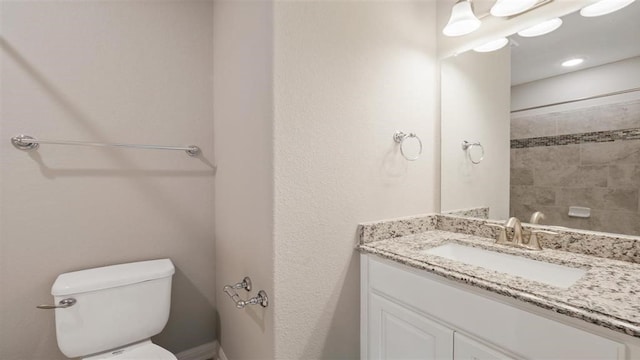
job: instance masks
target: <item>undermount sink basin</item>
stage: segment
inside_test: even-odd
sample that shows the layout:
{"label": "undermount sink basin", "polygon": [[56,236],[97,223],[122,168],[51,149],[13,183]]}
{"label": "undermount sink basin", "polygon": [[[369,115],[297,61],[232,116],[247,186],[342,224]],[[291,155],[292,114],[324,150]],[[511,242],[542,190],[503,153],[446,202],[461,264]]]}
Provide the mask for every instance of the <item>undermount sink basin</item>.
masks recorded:
{"label": "undermount sink basin", "polygon": [[423,253],[438,256],[468,264],[512,275],[562,288],[567,288],[571,286],[585,274],[587,270],[540,261],[518,256],[496,252],[479,248],[461,245],[454,243],[449,243],[423,251]]}

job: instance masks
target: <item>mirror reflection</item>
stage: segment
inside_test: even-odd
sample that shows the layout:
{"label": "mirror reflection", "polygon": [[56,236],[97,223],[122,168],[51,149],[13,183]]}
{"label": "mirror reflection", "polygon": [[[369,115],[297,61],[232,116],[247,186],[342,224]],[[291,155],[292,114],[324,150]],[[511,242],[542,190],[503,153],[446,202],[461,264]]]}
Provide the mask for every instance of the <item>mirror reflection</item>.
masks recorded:
{"label": "mirror reflection", "polygon": [[[442,66],[442,210],[468,216],[501,219],[515,216],[523,220],[573,228],[633,235],[640,235],[640,38],[640,1],[617,12],[599,17],[584,17],[577,13],[563,17],[561,27],[543,36],[530,37],[516,34],[510,37],[510,46],[488,53],[469,52],[444,60]],[[463,141],[482,143],[485,151],[484,159],[478,165],[471,161],[478,159],[460,147]]]}

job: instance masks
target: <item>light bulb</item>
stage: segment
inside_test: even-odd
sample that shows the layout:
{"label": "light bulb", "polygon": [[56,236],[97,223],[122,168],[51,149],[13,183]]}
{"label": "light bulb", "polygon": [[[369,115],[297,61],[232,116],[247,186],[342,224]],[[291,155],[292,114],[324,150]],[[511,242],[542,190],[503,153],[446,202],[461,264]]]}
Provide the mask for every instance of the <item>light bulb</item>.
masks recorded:
{"label": "light bulb", "polygon": [[542,35],[547,34],[557,29],[562,25],[563,21],[559,18],[554,18],[541,23],[518,32],[518,35],[525,37],[533,37]]}

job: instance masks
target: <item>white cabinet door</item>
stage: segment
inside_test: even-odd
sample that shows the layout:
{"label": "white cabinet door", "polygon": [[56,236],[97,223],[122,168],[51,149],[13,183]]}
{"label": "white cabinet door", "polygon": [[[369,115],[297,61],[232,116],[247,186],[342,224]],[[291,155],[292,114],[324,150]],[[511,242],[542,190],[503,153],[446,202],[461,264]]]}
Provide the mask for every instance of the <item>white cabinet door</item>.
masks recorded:
{"label": "white cabinet door", "polygon": [[454,336],[454,360],[512,360],[514,359],[504,354],[461,334],[456,332]]}
{"label": "white cabinet door", "polygon": [[369,359],[391,360],[418,359],[429,360],[436,359],[453,359],[453,330],[443,326],[401,305],[374,294],[370,294],[368,341],[369,346],[368,353]]}

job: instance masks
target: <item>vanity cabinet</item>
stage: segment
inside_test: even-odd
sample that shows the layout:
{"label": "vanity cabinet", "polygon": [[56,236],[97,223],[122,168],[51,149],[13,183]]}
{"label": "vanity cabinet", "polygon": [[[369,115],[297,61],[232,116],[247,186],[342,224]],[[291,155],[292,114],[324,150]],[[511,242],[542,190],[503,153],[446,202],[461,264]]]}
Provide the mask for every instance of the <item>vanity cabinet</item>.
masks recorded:
{"label": "vanity cabinet", "polygon": [[473,360],[508,359],[626,359],[624,344],[609,339],[516,307],[498,296],[488,296],[481,290],[462,285],[433,274],[379,258],[364,253],[361,257],[361,359],[458,359]]}

